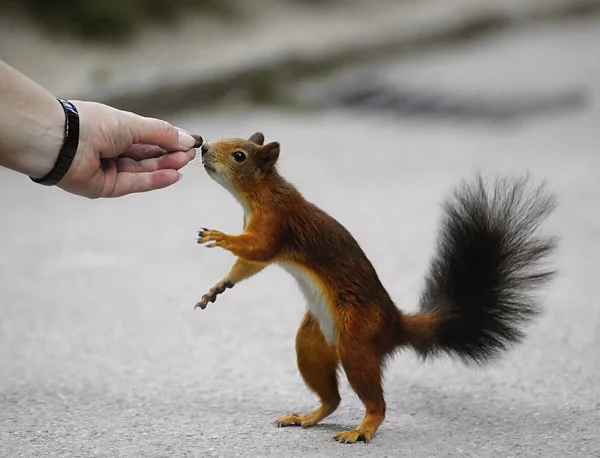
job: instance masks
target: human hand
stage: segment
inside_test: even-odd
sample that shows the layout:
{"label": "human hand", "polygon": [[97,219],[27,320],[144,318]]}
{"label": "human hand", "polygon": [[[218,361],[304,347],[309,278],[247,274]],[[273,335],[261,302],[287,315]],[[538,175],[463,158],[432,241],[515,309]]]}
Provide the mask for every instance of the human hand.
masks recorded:
{"label": "human hand", "polygon": [[66,191],[90,198],[107,197],[116,197],[163,188],[176,183],[180,178],[179,170],[195,157],[195,139],[187,133],[164,121],[140,116],[136,114],[119,110],[99,103],[80,101],[71,101],[79,111],[80,124],[79,147],[69,170],[57,185]]}

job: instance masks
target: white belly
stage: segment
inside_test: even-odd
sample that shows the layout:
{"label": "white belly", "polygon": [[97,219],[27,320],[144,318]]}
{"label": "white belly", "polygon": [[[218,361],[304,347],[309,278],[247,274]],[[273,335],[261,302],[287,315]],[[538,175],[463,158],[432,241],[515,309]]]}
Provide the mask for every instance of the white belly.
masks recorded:
{"label": "white belly", "polygon": [[336,323],[326,299],[323,294],[318,285],[309,275],[300,268],[290,263],[280,263],[281,267],[293,276],[296,280],[307,302],[307,309],[318,322],[326,341],[330,345],[336,345],[337,341]]}

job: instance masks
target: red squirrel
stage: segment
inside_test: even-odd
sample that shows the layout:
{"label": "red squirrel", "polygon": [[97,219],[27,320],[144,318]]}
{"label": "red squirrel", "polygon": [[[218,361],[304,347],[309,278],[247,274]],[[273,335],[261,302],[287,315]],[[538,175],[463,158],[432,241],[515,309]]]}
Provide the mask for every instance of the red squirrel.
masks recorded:
{"label": "red squirrel", "polygon": [[341,365],[351,386],[365,406],[366,413],[359,427],[335,434],[334,439],[340,442],[370,441],[384,419],[386,408],[382,384],[385,361],[403,347],[411,347],[424,359],[445,353],[467,364],[480,365],[491,361],[524,338],[523,327],[540,312],[536,289],[552,278],[554,271],[540,265],[556,246],[556,238],[539,234],[539,226],[556,205],[554,196],[545,192],[544,185],[530,186],[527,178],[511,179],[505,176],[495,180],[490,192],[479,174],[472,183],[463,182],[446,202],[437,243],[437,252],[432,260],[416,315],[404,313],[398,309],[381,282],[375,269],[353,236],[336,219],[305,199],[299,191],[278,173],[276,165],[280,152],[279,142],[264,143],[264,135],[258,131],[248,139],[234,138],[207,143],[197,137],[197,146],[201,147],[202,163],[208,175],[234,195],[244,209],[243,232],[238,236],[204,228],[198,232],[197,243],[225,249],[237,257],[233,267],[195,306],[203,309],[227,289],[260,272],[269,264],[278,264],[295,278],[307,302],[307,310],[296,336],[297,365],[304,382],[320,398],[321,406],[303,415],[294,413],[281,416],[275,421],[278,426],[299,425],[306,427],[314,425],[333,413],[341,401],[338,389],[338,369]]}

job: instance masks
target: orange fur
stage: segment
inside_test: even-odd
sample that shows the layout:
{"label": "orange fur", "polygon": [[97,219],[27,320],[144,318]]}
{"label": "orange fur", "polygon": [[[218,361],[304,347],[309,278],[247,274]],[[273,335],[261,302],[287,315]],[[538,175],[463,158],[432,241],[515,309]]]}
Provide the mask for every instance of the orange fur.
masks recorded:
{"label": "orange fur", "polygon": [[281,416],[275,421],[279,426],[298,425],[305,427],[314,425],[335,411],[341,400],[338,389],[338,383],[337,372],[339,359],[336,348],[328,345],[325,340],[317,322],[310,313],[306,314],[296,336],[297,362],[300,373],[307,386],[318,395],[321,401],[321,406],[308,414],[300,415],[295,413]]}
{"label": "orange fur", "polygon": [[[355,429],[337,434],[335,438],[343,442],[369,441],[385,417],[385,404],[382,386],[382,370],[384,359],[402,342],[402,317],[381,283],[373,267],[355,240],[339,222],[317,207],[306,201],[300,193],[277,173],[274,164],[279,153],[277,144],[262,145],[241,139],[228,139],[211,143],[203,149],[203,161],[208,173],[231,192],[246,210],[244,232],[237,236],[209,230],[201,231],[199,243],[209,243],[227,250],[239,258],[225,278],[234,284],[262,270],[263,266],[273,263],[288,263],[299,268],[315,280],[334,319],[337,341],[334,346],[327,343],[314,316],[308,312],[297,334],[296,345],[298,368],[305,382],[321,399],[321,407],[305,415],[291,414],[280,417],[276,422],[281,426],[290,424],[313,425],[333,412],[340,402],[337,384],[337,370],[340,363],[352,387],[365,405],[366,413],[362,423]],[[418,324],[418,318],[412,317],[412,334],[428,327]],[[243,152],[247,159],[239,165],[232,157],[233,152]],[[267,158],[261,157],[266,146],[269,154]],[[258,263],[256,268],[240,267]]]}
{"label": "orange fur", "polygon": [[[197,305],[203,308],[227,289],[261,271],[269,264],[278,264],[294,276],[307,299],[308,311],[295,337],[298,368],[307,386],[319,396],[322,405],[306,415],[288,414],[276,419],[279,426],[293,425],[312,426],[335,411],[340,401],[337,370],[341,367],[366,410],[363,420],[357,428],[336,434],[335,439],[341,442],[370,441],[385,417],[386,407],[382,385],[383,369],[387,358],[401,346],[412,346],[424,357],[442,351],[479,362],[491,357],[521,336],[518,324],[535,309],[527,302],[507,302],[506,298],[524,297],[529,288],[537,285],[546,274],[521,275],[521,271],[536,263],[551,247],[551,243],[532,237],[530,227],[544,212],[544,202],[534,196],[532,205],[519,205],[520,187],[516,186],[504,205],[489,203],[484,192],[462,194],[459,204],[450,211],[440,258],[434,262],[419,315],[405,315],[395,305],[359,244],[339,222],[303,197],[300,192],[276,171],[280,144],[273,142],[264,145],[264,135],[257,133],[248,139],[228,139],[202,145],[202,160],[208,175],[232,193],[244,209],[244,231],[237,236],[207,229],[199,231],[198,243],[229,250],[238,258],[228,274],[207,293]],[[507,267],[496,260],[508,260],[518,267]],[[479,283],[469,284],[470,277],[477,277]]]}

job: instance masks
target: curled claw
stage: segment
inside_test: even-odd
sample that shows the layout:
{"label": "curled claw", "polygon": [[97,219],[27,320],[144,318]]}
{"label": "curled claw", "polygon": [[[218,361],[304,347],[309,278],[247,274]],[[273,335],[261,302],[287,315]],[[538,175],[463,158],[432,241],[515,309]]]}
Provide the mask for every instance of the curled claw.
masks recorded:
{"label": "curled claw", "polygon": [[197,244],[203,244],[209,242],[214,242],[206,246],[208,247],[223,246],[223,242],[226,236],[222,232],[205,228],[201,228],[198,232]]}
{"label": "curled claw", "polygon": [[205,309],[207,305],[207,302],[202,299],[201,301],[197,303],[194,307],[194,309],[198,308]]}
{"label": "curled claw", "polygon": [[206,232],[210,230],[204,227],[197,231],[197,237],[198,235],[197,242],[199,244],[201,244],[205,242],[204,237]]}
{"label": "curled claw", "polygon": [[209,293],[202,296],[201,301],[198,302],[194,307],[194,309],[198,308],[204,309],[208,306],[208,302],[215,302],[216,298],[216,294],[214,293]]}
{"label": "curled claw", "polygon": [[214,287],[206,294],[202,296],[201,300],[195,305],[194,309],[198,308],[205,309],[209,302],[214,303],[218,295],[222,293],[227,289],[232,288],[235,284],[230,280],[225,280]]}

